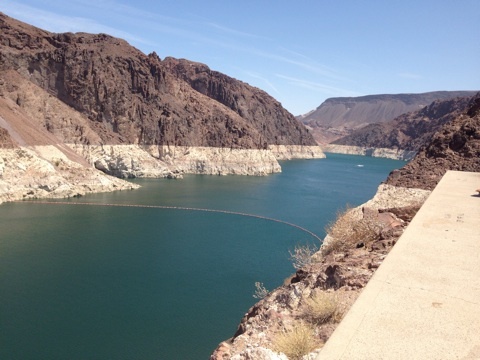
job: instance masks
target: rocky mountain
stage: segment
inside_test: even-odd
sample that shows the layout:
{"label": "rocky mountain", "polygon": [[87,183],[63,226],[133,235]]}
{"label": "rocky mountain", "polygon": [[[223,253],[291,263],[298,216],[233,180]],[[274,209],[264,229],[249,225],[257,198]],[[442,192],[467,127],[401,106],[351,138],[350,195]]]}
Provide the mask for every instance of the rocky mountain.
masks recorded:
{"label": "rocky mountain", "polygon": [[263,175],[281,170],[277,159],[325,157],[309,131],[274,99],[262,90],[210,69],[206,65],[186,60],[167,58],[162,60],[154,53],[146,55],[122,40],[105,34],[70,33],[56,34],[23,23],[0,13],[0,143],[4,149],[15,144],[20,147],[54,146],[56,155],[61,154],[84,166],[93,166],[108,174],[124,178],[142,176],[165,177],[179,177],[183,173]]}
{"label": "rocky mountain", "polygon": [[401,115],[391,121],[371,124],[353,131],[350,135],[343,137],[332,142],[331,144],[353,146],[365,148],[385,148],[412,151],[415,152],[425,143],[430,140],[432,135],[443,125],[457,117],[468,109],[469,103],[472,97],[463,97],[446,100],[437,100],[420,110]]}
{"label": "rocky mountain", "polygon": [[480,172],[480,92],[470,100],[466,111],[459,115],[449,122],[444,125],[431,137],[429,141],[422,146],[413,160],[400,169],[392,172],[385,183],[396,186],[419,188],[421,189],[432,190],[447,170],[452,170]]}
{"label": "rocky mountain", "polygon": [[446,100],[457,97],[473,96],[476,92],[468,91],[437,91],[417,94],[390,94],[372,95],[357,97],[352,97],[332,98],[328,99],[313,111],[303,116],[296,117],[297,119],[310,128],[316,140],[321,144],[329,143],[335,140],[348,135],[353,131],[369,124],[386,122],[394,119],[400,115],[405,113],[419,110],[424,107],[437,100]]}
{"label": "rocky mountain", "polygon": [[[167,59],[163,61],[154,53],[147,56],[124,41],[104,34],[97,35],[82,33],[53,34],[19,22],[1,14],[0,19],[1,69],[12,69],[87,117],[91,125],[95,127],[102,143],[111,144],[126,143],[130,144],[196,146],[266,149],[268,145],[315,145],[312,137],[304,127],[274,99],[264,92],[225,75],[211,70],[205,65],[185,60]],[[91,143],[95,140],[84,138],[82,142]],[[79,141],[79,139],[69,137],[66,141]]]}

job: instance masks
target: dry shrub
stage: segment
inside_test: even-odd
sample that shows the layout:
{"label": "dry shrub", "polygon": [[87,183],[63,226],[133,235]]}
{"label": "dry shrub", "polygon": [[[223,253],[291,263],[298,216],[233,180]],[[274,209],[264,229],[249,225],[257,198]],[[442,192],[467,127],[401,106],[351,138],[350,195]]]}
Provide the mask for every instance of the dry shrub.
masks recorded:
{"label": "dry shrub", "polygon": [[268,295],[269,291],[264,287],[263,283],[259,282],[255,282],[255,287],[256,289],[254,293],[253,297],[257,299],[262,299],[266,297]]}
{"label": "dry shrub", "polygon": [[364,245],[372,242],[380,237],[382,227],[376,219],[370,218],[360,218],[353,209],[348,207],[345,211],[337,213],[336,219],[325,228],[328,235],[328,241],[322,246],[321,251],[324,256],[334,252],[342,252],[355,247],[359,244],[363,243]]}
{"label": "dry shrub", "polygon": [[310,297],[305,300],[302,312],[302,317],[307,321],[315,325],[321,325],[330,321],[335,322],[339,321],[341,317],[341,313],[339,309],[339,301],[334,293],[319,291],[314,291]]}
{"label": "dry shrub", "polygon": [[291,260],[294,268],[297,270],[305,267],[311,264],[313,260],[312,257],[318,250],[317,246],[311,245],[296,245],[293,251],[289,251]]}
{"label": "dry shrub", "polygon": [[322,345],[320,341],[315,336],[315,331],[310,325],[300,322],[296,327],[291,330],[278,333],[273,340],[273,350],[277,352],[285,354],[290,360],[300,360],[305,355],[311,352]]}

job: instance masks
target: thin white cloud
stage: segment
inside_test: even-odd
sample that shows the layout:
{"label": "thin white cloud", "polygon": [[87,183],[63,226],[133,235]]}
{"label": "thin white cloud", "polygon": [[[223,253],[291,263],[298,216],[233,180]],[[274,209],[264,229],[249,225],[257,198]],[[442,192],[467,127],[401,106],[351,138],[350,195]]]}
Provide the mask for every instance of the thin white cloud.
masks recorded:
{"label": "thin white cloud", "polygon": [[354,91],[344,89],[324,84],[302,79],[296,78],[290,76],[286,76],[281,74],[276,74],[277,77],[288,81],[292,85],[308,89],[314,91],[336,96],[357,96],[362,95]]}
{"label": "thin white cloud", "polygon": [[422,77],[421,75],[407,72],[403,72],[398,74],[399,77],[410,79],[421,79]]}
{"label": "thin white cloud", "polygon": [[268,40],[268,38],[254,34],[241,31],[233,29],[211,22],[206,22],[205,24],[213,28],[221,31],[222,32],[229,34],[237,35],[243,37],[251,38]]}
{"label": "thin white cloud", "polygon": [[157,13],[143,10],[138,7],[128,5],[112,0],[70,0],[69,4],[76,4],[83,8],[93,9],[95,8],[101,10],[106,11],[106,14],[114,14],[123,16],[125,19],[129,19],[133,22],[142,24],[142,21],[160,21],[158,20],[169,22],[182,22],[182,19],[161,15]]}
{"label": "thin white cloud", "polygon": [[313,61],[303,61],[297,60],[293,58],[280,55],[270,52],[266,52],[262,50],[253,50],[252,52],[259,56],[286,63],[291,64],[315,74],[337,80],[345,80],[337,74],[335,70],[324,65],[317,63]]}
{"label": "thin white cloud", "polygon": [[309,57],[305,55],[295,51],[293,51],[284,47],[280,47],[280,51],[281,50],[290,54],[304,59],[310,61],[312,61],[313,60]]}
{"label": "thin white cloud", "polygon": [[279,90],[277,89],[273,83],[266,78],[262,76],[257,73],[249,71],[245,71],[245,72],[248,76],[253,78],[258,79],[265,83],[267,86],[269,88],[278,94],[280,94]]}
{"label": "thin white cloud", "polygon": [[308,71],[309,72],[332,79],[339,80],[345,80],[335,72],[333,69],[313,61],[305,62],[307,61],[301,61],[288,57],[271,52],[269,52],[248,46],[243,46],[237,43],[222,41],[210,38],[200,36],[198,39],[207,43],[232,50],[242,52],[260,57],[293,65]]}

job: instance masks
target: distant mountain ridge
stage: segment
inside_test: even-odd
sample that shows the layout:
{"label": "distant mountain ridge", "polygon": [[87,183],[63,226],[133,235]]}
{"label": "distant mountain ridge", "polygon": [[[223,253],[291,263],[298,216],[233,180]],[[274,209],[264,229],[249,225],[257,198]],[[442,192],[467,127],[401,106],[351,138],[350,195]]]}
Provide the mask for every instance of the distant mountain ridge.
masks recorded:
{"label": "distant mountain ridge", "polygon": [[386,94],[372,95],[357,97],[346,97],[332,98],[328,99],[324,102],[316,109],[303,116],[296,117],[297,119],[310,128],[317,142],[321,144],[326,144],[348,135],[353,131],[369,124],[385,122],[392,120],[402,114],[419,110],[437,100],[446,100],[457,97],[473,96],[476,91],[437,91],[415,94]]}
{"label": "distant mountain ridge", "polygon": [[424,144],[428,142],[436,131],[443,125],[454,119],[467,110],[471,101],[471,97],[460,97],[447,100],[436,100],[429,105],[419,110],[403,114],[391,121],[371,124],[356,130],[351,134],[332,142],[332,144],[345,145],[372,148],[386,148],[412,151],[416,151]]}
{"label": "distant mountain ridge", "polygon": [[400,169],[392,172],[385,183],[395,186],[433,190],[447,170],[480,172],[480,92],[470,99],[464,111],[455,115],[451,120],[441,126],[420,148],[414,159]]}

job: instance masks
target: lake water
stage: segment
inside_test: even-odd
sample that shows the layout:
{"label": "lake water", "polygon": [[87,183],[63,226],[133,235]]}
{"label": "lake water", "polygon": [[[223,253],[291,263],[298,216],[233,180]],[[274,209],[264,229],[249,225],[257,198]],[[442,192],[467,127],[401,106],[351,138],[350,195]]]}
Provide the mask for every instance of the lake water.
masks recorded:
{"label": "lake water", "polygon": [[[269,289],[277,288],[293,271],[288,251],[298,244],[320,244],[310,233],[283,223],[232,214],[157,208],[25,203],[1,204],[0,212],[0,359],[116,359],[173,359],[190,360],[207,359],[219,342],[233,335],[242,316],[254,302],[255,281],[260,281]],[[378,185],[394,169],[402,166],[404,162],[366,157],[329,154],[327,159],[282,162],[283,173],[262,177],[224,176],[187,176],[182,180],[135,180],[143,186],[139,190],[87,196],[77,199],[55,201],[106,204],[128,204],[174,206],[223,210],[259,215],[295,224],[323,237],[325,225],[334,219],[336,212],[347,204],[358,205],[372,197]]]}

